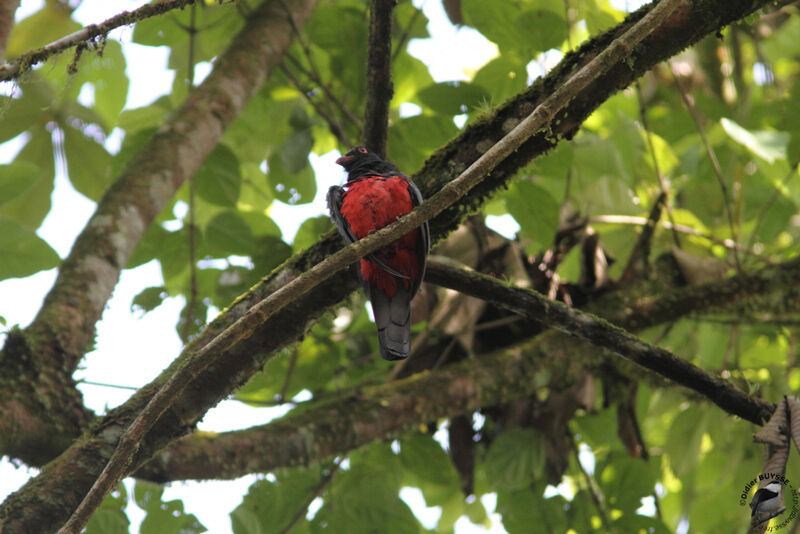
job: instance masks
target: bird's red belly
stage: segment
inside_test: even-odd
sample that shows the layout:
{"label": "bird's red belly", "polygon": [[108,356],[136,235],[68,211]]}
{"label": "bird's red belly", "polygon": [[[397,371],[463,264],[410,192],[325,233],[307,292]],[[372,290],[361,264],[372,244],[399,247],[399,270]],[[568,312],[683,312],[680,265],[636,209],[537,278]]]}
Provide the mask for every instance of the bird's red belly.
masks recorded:
{"label": "bird's red belly", "polygon": [[[356,237],[361,238],[389,224],[412,210],[413,206],[407,183],[402,177],[372,177],[359,180],[348,185],[348,189],[342,201],[341,214],[347,221]],[[419,230],[415,230],[378,251],[376,255],[389,266],[410,279],[398,279],[368,260],[361,260],[361,275],[367,282],[378,287],[389,296],[394,295],[398,282],[403,282],[407,288],[419,275],[420,261],[418,251]]]}

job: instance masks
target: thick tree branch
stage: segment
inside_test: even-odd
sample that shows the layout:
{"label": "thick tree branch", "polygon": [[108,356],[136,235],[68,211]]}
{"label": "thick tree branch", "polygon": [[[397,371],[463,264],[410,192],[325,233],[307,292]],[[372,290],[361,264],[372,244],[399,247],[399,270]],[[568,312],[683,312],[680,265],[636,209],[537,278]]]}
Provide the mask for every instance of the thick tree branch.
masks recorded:
{"label": "thick tree branch", "polygon": [[393,93],[393,86],[391,78],[392,48],[392,19],[395,0],[370,0],[370,24],[367,67],[364,144],[382,157],[386,157],[386,147],[388,127],[389,106]]}
{"label": "thick tree branch", "polygon": [[728,382],[663,349],[651,345],[622,329],[600,318],[567,306],[530,290],[506,285],[491,277],[478,273],[434,263],[429,266],[429,278],[436,283],[494,303],[562,332],[573,335],[612,352],[698,393],[710,400],[727,412],[759,425],[771,415],[772,405],[761,400],[752,398]]}
{"label": "thick tree branch", "polygon": [[46,60],[52,56],[79,45],[105,35],[113,29],[168,12],[195,2],[197,0],[166,0],[158,3],[147,4],[133,11],[125,11],[99,24],[91,24],[82,29],[61,38],[38,49],[26,53],[5,64],[0,66],[0,82],[15,79],[38,63]]}
{"label": "thick tree branch", "polygon": [[[0,381],[0,451],[36,464],[62,451],[64,441],[74,439],[90,420],[90,415],[84,408],[71,376],[81,358],[94,339],[95,327],[126,263],[145,230],[182,184],[196,170],[218,142],[223,132],[280,61],[291,40],[292,33],[282,11],[275,12],[268,1],[250,16],[248,23],[226,53],[216,62],[214,70],[167,123],[137,154],[100,201],[94,214],[59,269],[59,275],[35,320],[24,332],[12,331],[0,357],[3,369],[13,370],[14,381]],[[39,431],[45,451],[17,439],[21,427]],[[314,4],[314,0],[294,3],[298,20],[306,19]],[[45,431],[54,419],[62,416],[68,421]],[[59,439],[47,439],[53,428],[64,430]],[[18,388],[36,389],[36,396],[21,392]]]}
{"label": "thick tree branch", "polygon": [[[575,94],[598,77],[630,50],[671,13],[684,0],[664,0],[552,94],[526,118],[459,176],[408,215],[328,257],[260,302],[202,349],[186,366],[180,368],[158,392],[125,432],[107,465],[77,509],[59,532],[65,534],[80,532],[107,494],[130,470],[130,466],[144,436],[193,379],[213,363],[219,354],[228,351],[262,325],[274,314],[336,273],[409,232],[453,204],[479,182],[501,161],[541,128],[573,98]],[[635,352],[641,360],[649,355],[633,336],[628,335],[628,352]],[[612,339],[621,343],[621,333]]]}
{"label": "thick tree branch", "polygon": [[[25,531],[25,525],[39,525],[38,520],[44,516],[51,527],[57,526],[69,510],[55,510],[42,496],[60,492],[66,507],[74,507],[102,468],[119,436],[138,411],[175,370],[186,363],[196,351],[262,298],[341,246],[339,239],[331,232],[303,253],[291,259],[251,291],[244,295],[188,347],[186,352],[152,384],[144,388],[127,403],[110,414],[80,442],[50,464],[47,470],[0,506],[0,520],[12,525],[9,530]],[[574,135],[584,118],[610,95],[628,84],[656,63],[678,52],[707,34],[766,5],[766,1],[699,0],[682,4],[658,29],[594,84],[579,92],[549,129],[531,139],[507,158],[467,197],[432,221],[434,236],[440,238],[457,225],[466,212],[478,205],[497,188],[505,184],[519,167],[552,147],[558,137]],[[230,351],[220,355],[213,368],[201,374],[147,435],[135,460],[136,466],[173,439],[189,431],[206,410],[259,369],[271,353],[296,338],[328,307],[340,301],[357,286],[351,277],[341,273],[299,299]],[[652,6],[647,6],[610,31],[585,44],[580,50],[567,55],[561,65],[526,91],[500,108],[491,117],[468,126],[461,135],[435,154],[415,177],[417,182],[429,195],[457,175],[548,95],[568,77],[644,15]],[[58,470],[66,470],[71,476],[58,480]]]}

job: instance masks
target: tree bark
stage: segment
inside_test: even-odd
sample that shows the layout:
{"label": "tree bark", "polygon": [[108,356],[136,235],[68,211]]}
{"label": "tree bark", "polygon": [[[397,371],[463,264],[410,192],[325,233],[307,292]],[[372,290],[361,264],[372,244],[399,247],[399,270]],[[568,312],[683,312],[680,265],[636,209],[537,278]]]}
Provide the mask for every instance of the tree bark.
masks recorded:
{"label": "tree bark", "polygon": [[[261,298],[342,245],[330,234],[302,254],[294,258],[234,304],[225,315],[213,323],[187,350],[180,358],[155,381],[138,392],[131,400],[98,423],[82,441],[76,443],[37,477],[0,507],[0,520],[9,525],[9,531],[26,531],[26,526],[41,525],[39,518],[46,517],[54,525],[65,518],[64,513],[75,506],[107,460],[121,432],[166,378],[191,355]],[[551,148],[559,139],[573,136],[585,117],[613,93],[629,84],[649,68],[693,43],[705,34],[718,31],[725,25],[751,13],[769,2],[707,0],[687,3],[678,8],[656,32],[614,67],[597,83],[585,88],[553,122],[547,132],[534,137],[509,157],[470,195],[432,221],[433,236],[440,238],[457,225],[466,213],[481,203],[495,190],[507,182],[522,165]],[[339,273],[274,317],[250,338],[220,355],[218,363],[195,378],[185,394],[159,421],[143,442],[134,464],[139,465],[172,440],[190,430],[205,411],[258,370],[272,352],[292,341],[329,306],[339,301],[356,287],[352,277]],[[645,7],[612,30],[588,42],[577,51],[567,55],[558,68],[500,108],[490,117],[477,122],[429,159],[415,179],[428,195],[459,174],[524,117],[556,87],[642,17],[649,7]],[[55,505],[41,496],[61,494],[64,501]],[[58,476],[78,472],[78,478]]]}

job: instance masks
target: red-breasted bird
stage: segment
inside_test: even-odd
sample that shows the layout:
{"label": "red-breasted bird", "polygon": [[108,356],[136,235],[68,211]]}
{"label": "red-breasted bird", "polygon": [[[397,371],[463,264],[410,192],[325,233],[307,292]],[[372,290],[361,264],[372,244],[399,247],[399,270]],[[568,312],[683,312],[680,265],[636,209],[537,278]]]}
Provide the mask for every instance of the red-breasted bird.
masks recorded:
{"label": "red-breasted bird", "polygon": [[[371,302],[378,332],[381,356],[387,360],[405,359],[410,354],[410,302],[418,290],[424,274],[430,239],[428,222],[390,244],[360,260],[358,274],[368,298]],[[393,222],[410,211],[422,202],[422,196],[417,186],[393,165],[365,147],[355,147],[335,161],[348,172],[347,183],[342,187],[334,186],[329,189],[327,199],[332,219],[345,242],[351,243]]]}

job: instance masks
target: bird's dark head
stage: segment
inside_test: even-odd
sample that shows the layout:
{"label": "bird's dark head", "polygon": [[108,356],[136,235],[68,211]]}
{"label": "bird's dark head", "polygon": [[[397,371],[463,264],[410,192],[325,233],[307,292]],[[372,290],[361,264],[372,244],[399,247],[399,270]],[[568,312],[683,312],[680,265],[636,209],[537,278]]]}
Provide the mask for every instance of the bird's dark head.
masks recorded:
{"label": "bird's dark head", "polygon": [[365,147],[361,146],[356,146],[336,160],[336,163],[342,166],[348,173],[348,180],[352,180],[359,177],[372,174],[377,174],[396,173],[397,169],[394,165],[384,160],[377,154]]}

